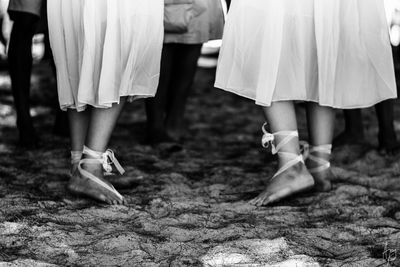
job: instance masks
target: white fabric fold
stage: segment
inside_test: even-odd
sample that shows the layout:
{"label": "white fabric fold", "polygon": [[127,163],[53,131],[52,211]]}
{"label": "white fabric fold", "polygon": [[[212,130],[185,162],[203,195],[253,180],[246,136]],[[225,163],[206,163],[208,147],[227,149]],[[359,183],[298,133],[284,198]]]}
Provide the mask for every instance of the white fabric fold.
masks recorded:
{"label": "white fabric fold", "polygon": [[383,100],[397,97],[392,56],[383,0],[304,0],[300,1],[284,0],[237,0],[232,3],[227,20],[220,55],[215,86],[254,100],[258,105],[269,106],[273,101],[294,100],[314,101],[322,105],[340,108],[359,108],[371,106]]}
{"label": "white fabric fold", "polygon": [[49,36],[57,69],[58,89],[61,109],[73,108],[80,111],[85,109],[87,105],[99,108],[106,108],[111,107],[113,103],[119,103],[121,96],[130,96],[131,99],[154,96],[158,85],[159,70],[163,36],[163,0],[157,0],[67,0],[50,0],[48,4]]}

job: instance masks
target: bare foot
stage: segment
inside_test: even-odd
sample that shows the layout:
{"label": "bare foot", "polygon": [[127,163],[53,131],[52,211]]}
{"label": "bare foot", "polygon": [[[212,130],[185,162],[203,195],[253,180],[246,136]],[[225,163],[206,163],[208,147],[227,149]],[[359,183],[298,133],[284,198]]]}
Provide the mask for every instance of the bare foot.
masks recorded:
{"label": "bare foot", "polygon": [[320,192],[327,192],[331,190],[332,188],[331,180],[334,175],[331,170],[330,167],[329,169],[319,172],[313,173],[312,176],[314,179],[315,183],[314,190]]}
{"label": "bare foot", "polygon": [[[326,192],[331,190],[332,186],[331,181],[334,175],[331,170],[329,166],[331,165],[329,165],[325,168],[324,168],[317,170],[322,167],[320,162],[315,161],[308,158],[306,161],[306,165],[315,181],[314,191],[321,192]],[[317,159],[324,160],[322,156],[320,155],[321,156]],[[328,162],[329,158],[325,161],[329,164]],[[318,169],[315,171],[312,171],[314,169]]]}
{"label": "bare foot", "polygon": [[250,204],[258,206],[268,205],[269,204],[275,202],[292,195],[308,189],[314,187],[314,179],[307,170],[304,164],[300,162],[281,174],[277,176],[269,181],[265,190],[257,197],[249,202]]}
{"label": "bare foot", "polygon": [[[77,169],[72,175],[68,185],[68,190],[74,194],[83,195],[94,199],[100,201],[115,205],[120,204],[126,204],[126,201],[123,197],[122,199],[116,194],[81,174]],[[103,174],[103,170],[101,165],[90,164],[90,165],[83,166],[84,169],[97,177],[103,182],[112,188],[113,187],[108,181],[104,179]]]}

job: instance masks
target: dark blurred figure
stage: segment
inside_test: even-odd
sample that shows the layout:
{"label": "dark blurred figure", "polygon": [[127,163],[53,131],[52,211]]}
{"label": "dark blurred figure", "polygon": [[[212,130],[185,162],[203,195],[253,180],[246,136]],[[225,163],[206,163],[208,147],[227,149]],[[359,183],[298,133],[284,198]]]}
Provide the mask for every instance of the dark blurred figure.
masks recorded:
{"label": "dark blurred figure", "polygon": [[[30,82],[32,70],[32,39],[37,30],[39,24],[40,18],[46,12],[45,1],[39,0],[10,0],[8,11],[11,19],[14,22],[10,38],[8,54],[9,69],[11,80],[12,92],[14,97],[15,107],[17,115],[17,125],[19,132],[19,140],[21,146],[34,148],[38,145],[38,137],[35,131],[30,113]],[[67,123],[66,115],[58,110],[54,132],[65,136],[68,132],[66,128]]]}
{"label": "dark blurred figure", "polygon": [[222,38],[223,22],[224,17],[221,2],[214,0],[196,0],[189,5],[187,1],[165,0],[165,15],[164,19],[165,33],[161,62],[160,80],[156,96],[146,100],[147,126],[147,141],[152,144],[164,142],[180,141],[184,133],[184,115],[185,107],[191,86],[193,82],[197,67],[197,62],[200,56],[202,44],[210,40]]}
{"label": "dark blurred figure", "polygon": [[[390,99],[381,102],[375,105],[375,110],[378,122],[378,126],[379,130],[378,135],[379,147],[379,151],[385,154],[392,155],[396,154],[400,152],[400,143],[397,139],[394,127],[394,99]],[[361,109],[353,109],[351,110],[344,110],[345,126],[344,131],[334,138],[333,145],[337,147],[348,144],[361,144],[365,143],[363,126],[362,113]],[[400,47],[392,47],[397,82],[399,77],[400,51],[399,52]],[[398,94],[399,92],[399,88],[397,88]]]}
{"label": "dark blurred figure", "polygon": [[228,9],[230,6],[231,0],[226,0],[227,5]]}
{"label": "dark blurred figure", "polygon": [[[393,100],[387,100],[375,105],[375,109],[378,121],[379,129],[378,137],[379,145],[379,150],[385,154],[392,155],[400,152],[400,144],[397,140],[393,122],[394,122],[394,115]],[[361,109],[344,110],[345,126],[345,130],[334,139],[333,144],[336,147],[348,144],[361,144],[365,142]]]}
{"label": "dark blurred figure", "polygon": [[[394,127],[394,99],[390,99],[381,102],[375,105],[375,110],[378,122],[378,126],[379,130],[378,135],[379,149],[383,154],[393,155],[400,152],[400,143],[397,139]],[[345,126],[345,130],[336,137],[333,142],[333,146],[341,146],[347,144],[361,144],[365,143],[365,138],[364,133],[361,109],[344,110]],[[395,45],[392,48],[393,58],[396,80],[398,83],[400,75],[400,47]],[[390,15],[390,33],[394,30],[398,30],[398,26],[400,25],[400,11],[395,8]],[[399,83],[397,85],[397,92],[399,95]]]}

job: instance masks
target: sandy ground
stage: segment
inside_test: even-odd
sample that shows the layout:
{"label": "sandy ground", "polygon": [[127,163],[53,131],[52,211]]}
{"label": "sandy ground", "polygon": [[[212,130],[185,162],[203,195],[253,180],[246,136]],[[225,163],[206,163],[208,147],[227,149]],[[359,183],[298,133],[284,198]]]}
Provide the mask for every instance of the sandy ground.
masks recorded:
{"label": "sandy ground", "polygon": [[[0,71],[0,266],[252,266],[400,266],[400,157],[386,157],[377,153],[377,128],[373,108],[364,112],[365,124],[369,145],[361,147],[348,147],[335,151],[333,165],[336,176],[333,190],[328,193],[307,193],[269,207],[257,208],[247,204],[248,200],[257,195],[276,168],[273,158],[260,146],[262,118],[260,111],[252,102],[212,88],[214,70],[199,70],[187,112],[188,133],[182,151],[167,145],[153,148],[142,143],[145,136],[143,102],[139,101],[127,106],[120,120],[110,145],[128,172],[117,181],[129,186],[121,191],[131,202],[126,206],[109,206],[71,195],[64,190],[69,178],[68,140],[51,135],[55,82],[45,64],[35,66],[32,97],[34,105],[35,122],[43,140],[42,148],[31,152],[15,148],[17,137],[9,80],[6,71]],[[305,136],[304,109],[299,105],[300,135]],[[342,114],[338,113],[338,132],[342,126]],[[396,114],[399,119],[400,109],[397,103]],[[395,125],[400,130],[400,118]]]}

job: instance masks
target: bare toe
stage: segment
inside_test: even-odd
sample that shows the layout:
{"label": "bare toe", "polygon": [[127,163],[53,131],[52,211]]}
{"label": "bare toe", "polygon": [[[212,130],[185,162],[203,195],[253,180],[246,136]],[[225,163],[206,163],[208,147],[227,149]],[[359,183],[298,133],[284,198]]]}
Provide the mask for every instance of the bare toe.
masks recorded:
{"label": "bare toe", "polygon": [[[75,194],[82,195],[92,198],[96,200],[110,204],[117,203],[122,203],[123,199],[122,199],[117,195],[117,191],[113,192],[108,189],[89,179],[81,176],[78,173],[72,177],[69,183],[68,187],[69,191]],[[113,186],[103,179],[100,179],[105,183],[111,188]]]}
{"label": "bare toe", "polygon": [[265,191],[260,194],[260,195],[253,199],[249,201],[249,204],[257,206],[262,206],[265,200],[269,197],[270,193],[267,191]]}
{"label": "bare toe", "polygon": [[280,190],[273,194],[272,194],[265,199],[262,204],[263,205],[267,205],[280,200],[292,194],[293,192],[293,191],[290,187],[286,187],[286,188]]}
{"label": "bare toe", "polygon": [[107,199],[105,195],[99,194],[101,195],[98,195],[99,200],[105,202],[107,202]]}
{"label": "bare toe", "polygon": [[265,190],[257,197],[249,202],[250,204],[258,206],[267,205],[276,202],[294,194],[298,193],[313,187],[314,185],[314,180],[307,170],[303,163],[297,165],[278,175],[269,181],[267,185]]}

